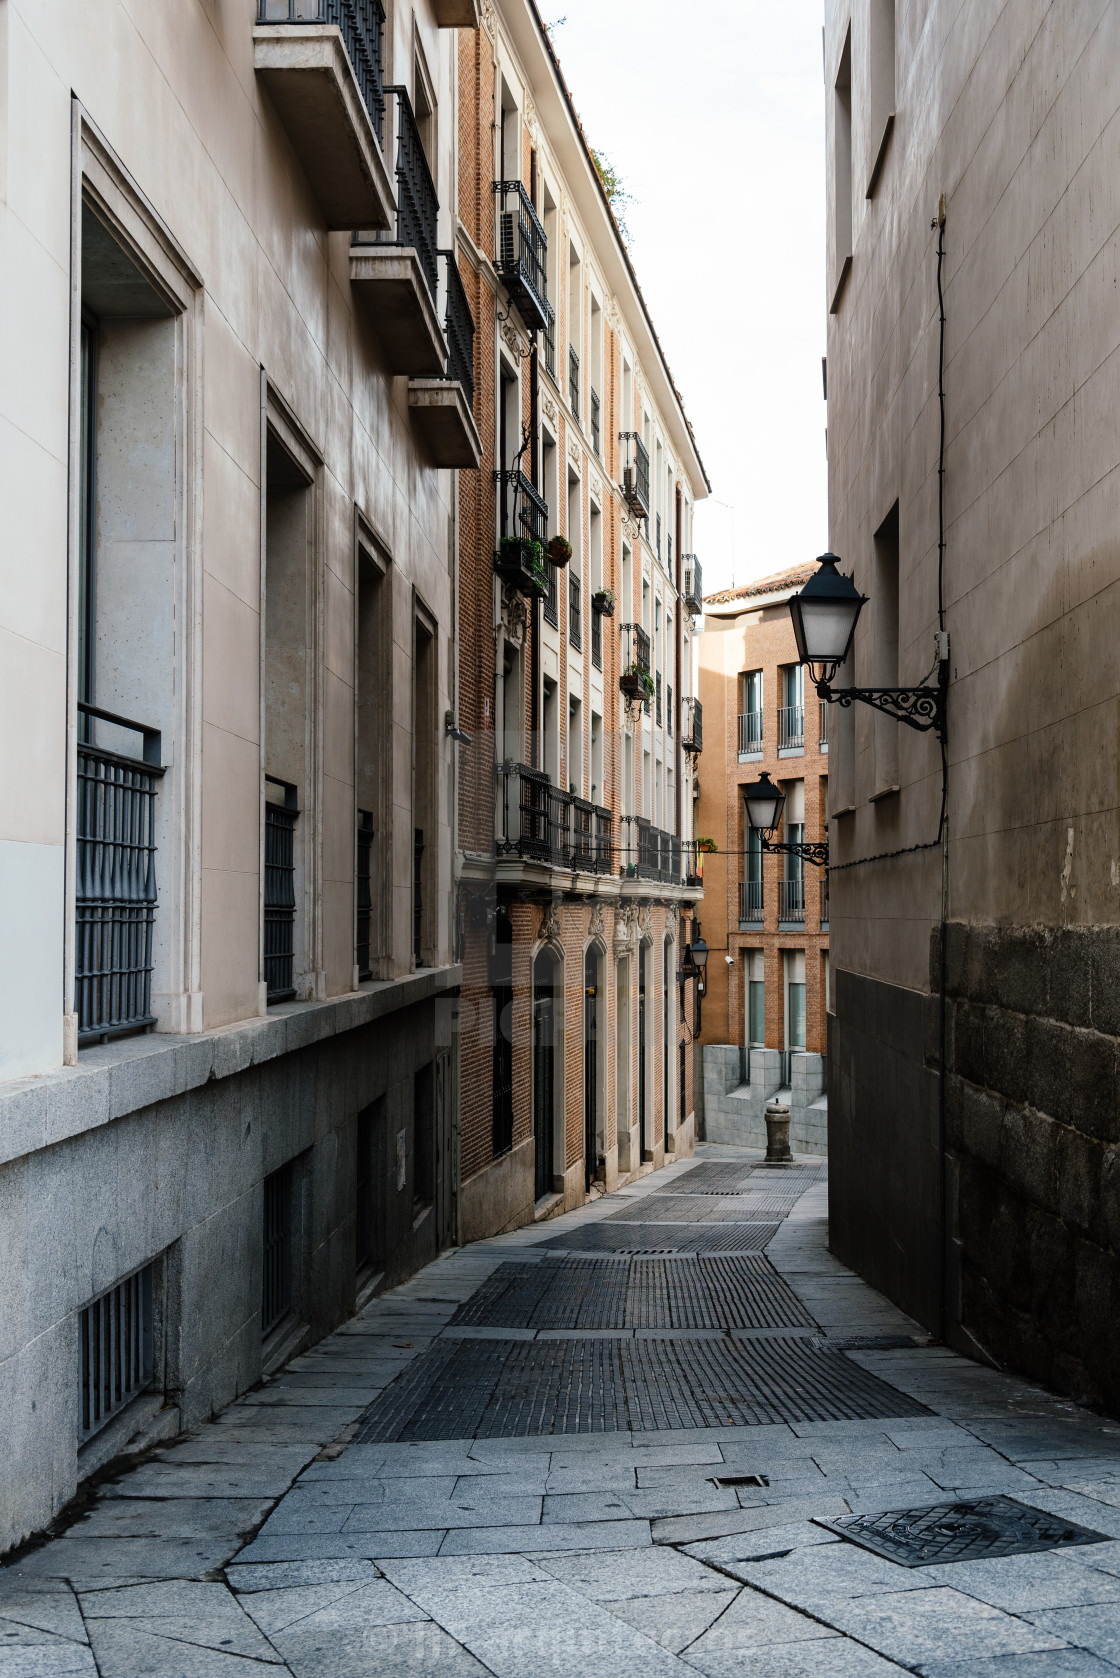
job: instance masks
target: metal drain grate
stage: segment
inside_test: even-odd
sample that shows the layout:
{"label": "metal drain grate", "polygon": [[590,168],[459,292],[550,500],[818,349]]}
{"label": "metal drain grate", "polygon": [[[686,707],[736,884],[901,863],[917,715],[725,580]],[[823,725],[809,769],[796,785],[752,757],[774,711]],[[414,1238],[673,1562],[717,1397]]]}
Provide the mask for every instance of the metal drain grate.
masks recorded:
{"label": "metal drain grate", "polygon": [[1005,1495],[981,1499],[830,1519],[817,1518],[816,1523],[889,1560],[908,1567],[1027,1554],[1062,1547],[1108,1541],[1106,1536],[1059,1517],[1023,1504]]}
{"label": "metal drain grate", "polygon": [[765,1185],[768,1190],[780,1184],[799,1195],[806,1189],[827,1176],[827,1167],[822,1165],[803,1166],[795,1164],[768,1167],[758,1163],[747,1166],[737,1162],[727,1163],[703,1162],[652,1193],[659,1195],[684,1194],[734,1194]]}
{"label": "metal drain grate", "polygon": [[802,1303],[766,1258],[754,1254],[735,1257],[631,1257],[548,1259],[531,1264],[503,1263],[456,1313],[450,1326],[556,1329],[646,1329],[777,1328],[815,1326]]}
{"label": "metal drain grate", "polygon": [[893,1350],[906,1349],[910,1350],[928,1343],[911,1336],[901,1335],[851,1335],[841,1336],[814,1337],[814,1343],[821,1348],[843,1351],[866,1350]]}
{"label": "metal drain grate", "polygon": [[779,1228],[777,1221],[734,1224],[665,1224],[634,1221],[615,1221],[609,1218],[596,1223],[588,1223],[532,1244],[536,1248],[573,1252],[654,1253],[676,1252],[681,1253],[747,1252],[759,1251],[771,1241]]}
{"label": "metal drain grate", "polygon": [[688,1196],[682,1194],[663,1198],[648,1196],[636,1204],[632,1202],[609,1214],[606,1222],[637,1221],[655,1223],[697,1223],[750,1222],[763,1218],[784,1218],[796,1203],[798,1195],[787,1197],[775,1194],[756,1194],[728,1197],[708,1195]]}
{"label": "metal drain grate", "polygon": [[439,1341],[404,1371],[369,1408],[355,1443],[481,1438],[756,1425],[768,1423],[891,1418],[930,1414],[926,1408],[838,1354],[816,1351],[803,1339],[715,1340],[599,1339],[524,1341],[477,1339]]}

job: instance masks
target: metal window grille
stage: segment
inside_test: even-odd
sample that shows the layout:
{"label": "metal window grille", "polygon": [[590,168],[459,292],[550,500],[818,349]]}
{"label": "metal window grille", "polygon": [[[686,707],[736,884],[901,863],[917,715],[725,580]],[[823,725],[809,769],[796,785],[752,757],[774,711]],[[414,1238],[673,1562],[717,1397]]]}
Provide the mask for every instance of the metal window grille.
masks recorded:
{"label": "metal window grille", "polygon": [[98,1297],[82,1309],[79,1320],[80,1374],[79,1444],[100,1431],[131,1400],[152,1385],[154,1374],[153,1318],[153,1264],[148,1264]]}
{"label": "metal window grille", "polygon": [[82,702],[77,708],[86,731],[95,719],[142,734],[144,762],[82,741],[77,752],[77,794],[75,969],[75,1000],[80,1044],[148,1027],[155,1021],[150,1006],[153,930],[157,898],[154,832],[155,800],[160,776],[160,733]]}
{"label": "metal window grille", "polygon": [[593,667],[602,671],[602,615],[593,605],[591,623],[591,654]]}
{"label": "metal window grille", "polygon": [[288,1163],[264,1179],[262,1305],[262,1336],[267,1336],[290,1311],[292,1306],[291,1207],[292,1167]]}
{"label": "metal window grille", "polygon": [[738,714],[739,753],[760,753],[763,748],[763,714],[760,710]]}
{"label": "metal window grille", "polygon": [[805,918],[804,885],[804,878],[779,880],[779,921],[784,922],[803,923]]}
{"label": "metal window grille", "polygon": [[748,879],[739,883],[739,916],[740,922],[751,924],[761,924],[763,920],[763,879]]}
{"label": "metal window grille", "polygon": [[380,0],[259,0],[258,21],[264,23],[304,24],[331,23],[338,25],[365,105],[379,140],[383,145],[384,92],[383,87],[382,36],[385,14]]}
{"label": "metal window grille", "polygon": [[682,596],[685,607],[694,615],[703,612],[702,581],[702,569],[696,554],[681,555],[684,562],[684,574]]}
{"label": "metal window grille", "polygon": [[521,180],[494,182],[494,191],[499,200],[496,223],[497,269],[531,332],[547,328],[550,307],[547,296],[547,240],[542,223]]}
{"label": "metal window grille", "polygon": [[619,440],[622,445],[622,491],[631,511],[636,518],[648,518],[650,510],[649,475],[650,469],[648,452],[639,434],[632,431],[619,432]]}
{"label": "metal window grille", "polygon": [[449,379],[460,384],[469,406],[473,409],[474,391],[474,346],[475,324],[454,251],[444,251],[447,294],[445,313],[445,326],[448,349],[447,374]]}
{"label": "metal window grille", "polygon": [[569,639],[573,648],[580,650],[582,645],[581,624],[581,585],[579,577],[569,574]]}
{"label": "metal window grille", "polygon": [[656,546],[657,556],[660,560],[662,551],[662,522],[660,513],[658,513],[655,518]]}
{"label": "metal window grille", "polygon": [[371,866],[373,839],[373,816],[371,812],[359,810],[357,828],[356,879],[356,961],[360,980],[371,977],[371,945],[372,899]]}
{"label": "metal window grille", "polygon": [[593,449],[596,455],[601,457],[601,445],[600,398],[598,393],[593,388],[590,393],[591,415],[591,436]]}
{"label": "metal window grille", "polygon": [[778,749],[804,749],[804,706],[784,706],[779,708],[778,717]]}
{"label": "metal window grille", "polygon": [[577,421],[580,419],[580,358],[575,348],[569,345],[569,399],[572,412]]}
{"label": "metal window grille", "polygon": [[544,601],[544,612],[545,620],[554,627],[558,627],[558,603],[557,568],[554,562],[545,555],[545,570],[547,581],[547,590]]}
{"label": "metal window grille", "polygon": [[266,783],[283,789],[285,803],[265,802],[265,891],[264,960],[267,1002],[273,1003],[294,998],[295,858],[294,835],[298,813],[295,786],[266,775]]}
{"label": "metal window grille", "polygon": [[671,737],[673,733],[673,690],[671,684],[667,684],[666,689],[666,725],[668,734]]}
{"label": "metal window grille", "polygon": [[702,703],[697,699],[686,696],[682,703],[682,745],[686,752],[698,754],[703,751],[703,736]]}
{"label": "metal window grille", "polygon": [[496,471],[494,477],[500,493],[500,533],[502,537],[509,535],[519,536],[527,542],[536,541],[545,544],[548,518],[548,506],[525,473],[518,469]]}
{"label": "metal window grille", "polygon": [[438,280],[437,232],[438,214],[438,199],[407,89],[401,86],[391,86],[384,91],[395,95],[397,106],[397,218],[396,245],[415,249],[433,302],[437,296]]}
{"label": "metal window grille", "polygon": [[423,911],[422,870],[424,847],[424,830],[416,828],[414,832],[413,863],[413,953],[416,966],[423,966]]}
{"label": "metal window grille", "polygon": [[655,676],[655,723],[661,727],[663,710],[662,703],[662,674],[659,670]]}
{"label": "metal window grille", "polygon": [[822,700],[819,704],[819,747],[822,752],[827,751],[829,742],[828,735],[828,707],[827,702]]}
{"label": "metal window grille", "polygon": [[555,328],[556,322],[555,311],[550,304],[546,304],[547,311],[544,328],[545,354],[545,361],[546,369],[552,377],[556,378],[556,337]]}

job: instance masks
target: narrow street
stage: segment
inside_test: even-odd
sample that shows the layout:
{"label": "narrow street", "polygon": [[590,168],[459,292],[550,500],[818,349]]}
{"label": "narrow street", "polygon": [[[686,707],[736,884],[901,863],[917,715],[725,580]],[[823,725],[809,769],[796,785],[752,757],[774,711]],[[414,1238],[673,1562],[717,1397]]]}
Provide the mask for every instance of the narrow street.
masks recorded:
{"label": "narrow street", "polygon": [[[577,1674],[852,1678],[904,1670],[937,1678],[1103,1674],[1120,1670],[1120,1426],[942,1349],[827,1254],[825,1167],[808,1162],[769,1170],[747,1150],[701,1146],[698,1155],[559,1220],[449,1252],[204,1428],[98,1488],[91,1506],[60,1536],[0,1569],[0,1678],[99,1673],[104,1678],[231,1678],[267,1667],[303,1678]],[[1036,1512],[1054,1517],[1036,1554],[964,1548],[963,1559],[908,1567],[845,1539],[819,1520],[1004,1494],[1019,1501],[1015,1544]],[[1069,1542],[1069,1522],[1092,1530],[1098,1541]]]}

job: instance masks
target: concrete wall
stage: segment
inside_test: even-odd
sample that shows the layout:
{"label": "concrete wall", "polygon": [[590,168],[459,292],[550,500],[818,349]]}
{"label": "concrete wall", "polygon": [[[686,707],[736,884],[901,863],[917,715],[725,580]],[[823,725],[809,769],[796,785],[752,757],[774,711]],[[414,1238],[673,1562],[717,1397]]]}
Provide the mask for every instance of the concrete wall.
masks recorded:
{"label": "concrete wall", "polygon": [[736,1045],[704,1045],[703,1050],[704,1105],[702,1126],[703,1140],[755,1148],[766,1148],[765,1107],[776,1098],[790,1108],[790,1146],[793,1153],[827,1157],[829,1149],[828,1101],[824,1091],[824,1057],[812,1052],[792,1055],[790,1085],[781,1082],[780,1057],[778,1050],[756,1049],[749,1050],[749,1080],[742,1080],[742,1050]]}

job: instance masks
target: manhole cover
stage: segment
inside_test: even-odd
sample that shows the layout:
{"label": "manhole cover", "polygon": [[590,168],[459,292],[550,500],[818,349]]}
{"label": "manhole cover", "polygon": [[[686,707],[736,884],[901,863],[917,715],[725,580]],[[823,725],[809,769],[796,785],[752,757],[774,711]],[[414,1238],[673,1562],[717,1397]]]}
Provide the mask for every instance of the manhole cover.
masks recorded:
{"label": "manhole cover", "polygon": [[1024,1504],[1004,1495],[988,1498],[831,1519],[818,1518],[816,1523],[885,1558],[907,1567],[1009,1556],[1105,1541],[1107,1536]]}
{"label": "manhole cover", "polygon": [[457,1311],[450,1326],[533,1328],[547,1330],[770,1328],[815,1326],[799,1298],[764,1256],[752,1254],[732,1257],[654,1255],[559,1259],[502,1264]]}
{"label": "manhole cover", "polygon": [[731,1340],[570,1338],[561,1340],[509,1341],[484,1339],[438,1340],[382,1393],[367,1412],[355,1442],[393,1442],[739,1426],[783,1422],[898,1418],[931,1413],[923,1406],[838,1354],[814,1351],[802,1338]]}
{"label": "manhole cover", "polygon": [[587,1223],[531,1244],[536,1248],[574,1252],[670,1252],[697,1253],[761,1251],[777,1233],[780,1224],[772,1221],[732,1224],[649,1223],[635,1219],[615,1221],[613,1216],[596,1223]]}

